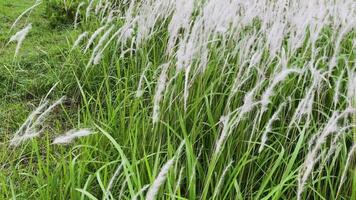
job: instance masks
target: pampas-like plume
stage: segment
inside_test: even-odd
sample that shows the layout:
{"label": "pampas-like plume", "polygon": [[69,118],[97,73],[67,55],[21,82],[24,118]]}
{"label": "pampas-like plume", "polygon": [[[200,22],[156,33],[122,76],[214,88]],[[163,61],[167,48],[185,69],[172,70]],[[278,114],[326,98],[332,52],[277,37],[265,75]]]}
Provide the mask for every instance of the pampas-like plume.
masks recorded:
{"label": "pampas-like plume", "polygon": [[225,116],[223,116],[220,118],[220,122],[223,126],[220,137],[219,138],[215,146],[215,148],[214,155],[215,155],[219,154],[222,148],[224,142],[229,133],[230,128],[229,124],[230,120],[230,115],[231,115],[230,113]]}
{"label": "pampas-like plume", "polygon": [[159,119],[160,109],[160,105],[159,105],[163,96],[163,93],[165,89],[166,85],[167,77],[167,73],[169,65],[169,63],[167,63],[162,65],[161,66],[161,73],[159,77],[154,98],[153,115],[152,114],[153,123],[157,123]]}
{"label": "pampas-like plume", "polygon": [[93,134],[93,132],[89,129],[81,129],[79,130],[73,129],[62,135],[61,135],[57,137],[53,140],[52,144],[68,144],[72,142],[75,138],[78,138],[86,136]]}
{"label": "pampas-like plume", "polygon": [[90,0],[89,4],[86,9],[86,18],[85,16],[86,21],[87,21],[90,15],[90,12],[92,8],[92,6],[94,2],[94,0]]}
{"label": "pampas-like plume", "polygon": [[21,144],[23,142],[27,140],[38,136],[43,132],[44,128],[39,129],[39,127],[44,126],[44,123],[49,113],[57,106],[61,104],[62,104],[66,97],[62,97],[52,104],[52,105],[48,106],[48,101],[46,101],[39,105],[29,116],[24,123],[18,130],[13,137],[10,142],[10,146],[17,146]]}
{"label": "pampas-like plume", "polygon": [[[320,158],[318,155],[319,150],[320,151],[322,144],[324,144],[328,136],[335,132],[342,130],[337,124],[339,120],[348,116],[349,114],[356,113],[356,109],[351,108],[347,108],[347,109],[340,113],[339,113],[335,111],[334,112],[325,126],[316,136],[312,137],[312,139],[309,144],[310,149],[300,170],[300,172],[298,177],[298,181],[297,200],[301,200],[301,196],[304,189],[305,184],[311,173],[314,167],[315,163],[317,163]],[[311,145],[314,144],[314,146]]]}
{"label": "pampas-like plume", "polygon": [[83,32],[83,33],[79,35],[77,39],[74,43],[72,49],[76,48],[85,37],[88,36],[88,32]]}
{"label": "pampas-like plume", "polygon": [[148,63],[148,64],[144,69],[140,77],[139,83],[138,86],[136,93],[136,97],[139,98],[143,95],[144,92],[142,88],[143,82],[145,78],[146,80],[145,74],[147,70],[151,65],[151,63]]}
{"label": "pampas-like plume", "polygon": [[94,48],[92,54],[92,55],[87,65],[87,69],[92,63],[95,65],[99,64],[100,61],[102,57],[103,50],[100,49],[103,45],[105,41],[106,41],[114,27],[114,25],[112,25],[104,34],[100,39],[98,43]]}
{"label": "pampas-like plume", "polygon": [[232,166],[233,162],[234,161],[230,161],[226,167],[225,167],[221,176],[218,182],[216,187],[215,188],[212,198],[213,199],[215,199],[216,196],[220,190],[221,186],[222,185],[227,172],[228,172],[228,169]]}
{"label": "pampas-like plume", "polygon": [[258,152],[261,153],[262,151],[263,150],[268,138],[268,133],[271,132],[272,128],[272,126],[273,122],[277,120],[278,118],[278,116],[285,104],[283,102],[279,107],[277,111],[273,114],[271,119],[268,122],[264,132],[261,139],[261,144]]}
{"label": "pampas-like plume", "polygon": [[103,199],[105,200],[108,199],[108,196],[113,186],[114,182],[120,173],[120,172],[123,167],[123,164],[125,163],[121,163],[117,168],[114,173],[110,180],[106,189],[105,196]]}
{"label": "pampas-like plume", "polygon": [[89,40],[85,49],[84,48],[84,53],[88,52],[87,51],[90,47],[96,38],[106,27],[107,26],[103,26],[99,28],[92,34],[92,35]]}
{"label": "pampas-like plume", "polygon": [[262,95],[261,102],[262,109],[262,113],[266,110],[268,105],[270,102],[270,98],[273,94],[273,91],[274,89],[277,85],[279,83],[286,79],[289,74],[292,73],[299,73],[302,71],[298,69],[283,69],[278,75],[274,77],[272,82],[265,91]]}
{"label": "pampas-like plume", "polygon": [[34,5],[25,10],[24,12],[19,15],[12,25],[10,29],[11,32],[12,30],[16,25],[21,18],[27,13],[30,12],[36,7],[42,3],[41,0],[37,0]]}
{"label": "pampas-like plume", "polygon": [[138,196],[140,195],[150,187],[150,185],[148,184],[146,185],[144,185],[132,198],[132,200],[137,200]]}
{"label": "pampas-like plume", "polygon": [[80,8],[86,3],[82,2],[78,5],[78,6],[76,11],[74,23],[74,29],[76,29],[78,25],[78,19],[80,12]]}
{"label": "pampas-like plume", "polygon": [[174,163],[175,158],[174,157],[168,161],[161,169],[159,173],[154,181],[150,187],[148,191],[146,196],[146,200],[154,200],[159,190],[159,189],[164,182],[168,173],[170,169]]}
{"label": "pampas-like plume", "polygon": [[17,56],[20,49],[22,43],[25,38],[30,30],[31,30],[32,26],[31,24],[28,24],[26,27],[21,30],[11,37],[8,43],[16,41],[17,43],[17,44],[14,57],[16,57]]}
{"label": "pampas-like plume", "polygon": [[349,167],[351,160],[353,157],[356,151],[356,144],[354,144],[351,148],[348,154],[345,166],[344,165],[344,169],[341,177],[339,186],[337,192],[337,196],[338,196],[341,190],[343,184],[346,178],[347,171]]}

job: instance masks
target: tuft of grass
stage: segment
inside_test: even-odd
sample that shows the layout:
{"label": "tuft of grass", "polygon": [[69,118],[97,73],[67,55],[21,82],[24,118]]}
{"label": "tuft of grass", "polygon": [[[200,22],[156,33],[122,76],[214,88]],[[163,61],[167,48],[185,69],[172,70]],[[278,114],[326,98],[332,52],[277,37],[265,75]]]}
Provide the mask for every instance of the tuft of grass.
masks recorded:
{"label": "tuft of grass", "polygon": [[[311,1],[307,4],[287,1],[283,4],[267,1],[254,2],[221,0],[193,1],[189,0],[127,1],[94,0],[86,1],[49,1],[37,5],[38,1],[5,0],[0,2],[0,59],[0,199],[243,199],[355,199],[356,184],[355,167],[353,156],[355,139],[355,33],[352,20],[355,16],[351,0],[340,2]],[[30,114],[34,110],[46,99],[53,101],[64,95],[68,98],[46,115],[46,123],[40,123],[42,132],[15,147],[10,145],[11,140]],[[32,27],[22,44],[17,57],[13,60],[16,44],[6,44],[13,35],[30,23]],[[11,26],[18,16],[33,5],[37,6],[22,16],[11,31]],[[49,8],[47,3],[55,3],[58,9]],[[31,129],[30,122],[23,127]],[[60,141],[67,145],[54,145]]]}

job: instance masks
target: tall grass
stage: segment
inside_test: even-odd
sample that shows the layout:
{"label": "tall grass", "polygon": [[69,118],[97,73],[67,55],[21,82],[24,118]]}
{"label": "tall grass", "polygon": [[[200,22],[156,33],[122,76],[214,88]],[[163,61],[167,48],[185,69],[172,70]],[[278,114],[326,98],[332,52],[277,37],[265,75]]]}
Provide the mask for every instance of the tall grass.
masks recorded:
{"label": "tall grass", "polygon": [[[355,166],[352,158],[355,151],[355,93],[355,28],[356,10],[353,0],[328,1],[320,0],[301,1],[239,0],[162,0],[126,1],[92,0],[78,5],[74,27],[83,32],[76,35],[70,35],[71,41],[64,63],[58,63],[60,67],[69,69],[73,76],[64,82],[68,98],[79,103],[75,120],[69,115],[65,115],[63,123],[68,123],[71,128],[88,127],[97,133],[78,140],[66,146],[51,145],[54,135],[53,131],[47,131],[44,136],[16,148],[7,147],[15,156],[4,166],[11,175],[7,177],[5,172],[0,175],[1,195],[5,198],[26,198],[55,199],[261,199],[351,199],[356,198]],[[62,108],[66,114],[72,108],[63,104]],[[28,165],[24,165],[20,157],[26,157]],[[25,187],[17,183],[25,179]]]}

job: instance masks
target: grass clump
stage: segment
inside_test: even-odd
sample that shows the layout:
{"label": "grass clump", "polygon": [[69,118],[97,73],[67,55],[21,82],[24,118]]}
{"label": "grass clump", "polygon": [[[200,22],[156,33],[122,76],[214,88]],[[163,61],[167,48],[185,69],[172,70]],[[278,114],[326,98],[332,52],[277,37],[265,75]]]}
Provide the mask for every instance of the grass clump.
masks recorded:
{"label": "grass clump", "polygon": [[[71,14],[67,18],[69,26],[59,26],[59,33],[51,34],[51,23],[64,24],[61,20],[42,21],[42,17],[49,14],[45,3],[36,7],[30,17],[21,19],[13,31],[1,37],[7,40],[28,23],[34,25],[24,40],[17,57],[13,59],[15,44],[4,46],[0,76],[4,101],[0,105],[0,109],[5,115],[0,117],[4,123],[0,123],[3,133],[0,158],[2,170],[0,174],[1,198],[34,199],[354,199],[356,193],[354,156],[355,148],[355,48],[354,12],[351,0],[340,2],[311,1],[306,2],[285,2],[258,1],[254,2],[221,0],[195,1],[186,0],[150,1],[102,1],[75,2],[69,6],[63,0],[56,3],[61,7],[55,15],[71,7]],[[10,143],[19,137],[21,142],[15,147]]]}

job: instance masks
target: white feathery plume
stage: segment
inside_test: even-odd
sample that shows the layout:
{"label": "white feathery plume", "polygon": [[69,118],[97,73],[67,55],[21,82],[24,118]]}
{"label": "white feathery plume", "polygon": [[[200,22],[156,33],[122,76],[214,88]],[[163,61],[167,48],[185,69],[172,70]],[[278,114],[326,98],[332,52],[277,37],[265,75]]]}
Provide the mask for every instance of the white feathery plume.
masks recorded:
{"label": "white feathery plume", "polygon": [[81,42],[84,38],[88,36],[88,32],[86,31],[84,32],[78,36],[78,37],[74,43],[72,49],[76,48]]}
{"label": "white feathery plume", "polygon": [[268,133],[272,131],[272,127],[273,121],[274,123],[277,119],[278,121],[278,116],[285,104],[286,103],[282,103],[277,110],[272,116],[268,122],[264,132],[263,133],[261,140],[261,142],[258,152],[261,153],[262,151],[263,150],[268,138]]}
{"label": "white feathery plume", "polygon": [[272,82],[264,92],[261,97],[262,113],[266,110],[268,105],[270,102],[270,97],[273,95],[274,89],[277,85],[279,83],[286,79],[289,74],[292,73],[299,73],[302,71],[298,69],[284,69],[277,75],[273,78]]}
{"label": "white feathery plume", "polygon": [[107,26],[103,26],[99,28],[92,34],[92,35],[89,40],[85,49],[84,48],[84,53],[88,52],[87,51],[90,47],[96,38],[106,27]]}
{"label": "white feathery plume", "polygon": [[87,21],[90,15],[90,12],[92,8],[92,6],[94,2],[94,0],[90,0],[89,4],[86,9],[86,21]]}
{"label": "white feathery plume", "polygon": [[[106,13],[106,12],[111,10],[110,5],[111,7],[111,2],[106,0],[105,3],[104,7],[102,7],[100,12],[99,17],[100,19],[104,19],[104,17]],[[102,22],[104,22],[103,20]]]}
{"label": "white feathery plume", "polygon": [[122,162],[117,168],[114,173],[109,182],[106,189],[104,200],[106,200],[107,199],[110,192],[113,186],[114,182],[119,175],[124,163]]}
{"label": "white feathery plume", "polygon": [[100,1],[96,4],[95,11],[94,10],[96,16],[97,15],[98,15],[100,10],[102,7],[102,0],[98,0]]}
{"label": "white feathery plume", "polygon": [[150,185],[148,184],[146,185],[144,185],[132,198],[132,200],[137,200],[138,196],[140,195],[150,187]]}
{"label": "white feathery plume", "polygon": [[190,21],[190,18],[194,9],[194,1],[192,0],[177,0],[174,2],[175,8],[172,18],[168,27],[168,31],[170,35],[169,40],[167,46],[167,50],[168,54],[172,55],[172,50],[176,41],[178,37],[178,33],[181,28],[185,29],[184,30],[188,29]]}
{"label": "white feathery plume", "polygon": [[17,146],[21,144],[23,142],[28,140],[29,139],[39,136],[44,130],[44,128],[39,129],[39,127],[43,126],[44,121],[45,122],[46,118],[51,111],[57,106],[63,102],[65,98],[63,97],[62,97],[54,103],[52,105],[48,106],[48,101],[46,101],[40,104],[29,116],[26,120],[21,126],[10,141],[10,146]]}
{"label": "white feathery plume", "polygon": [[227,172],[228,172],[229,168],[232,166],[233,162],[234,161],[230,161],[226,167],[225,167],[221,176],[216,186],[213,194],[212,199],[215,199],[218,193],[219,191],[220,193],[221,185],[222,185]]}
{"label": "white feathery plume", "polygon": [[336,106],[339,101],[340,91],[341,83],[343,78],[344,72],[342,72],[339,76],[336,83],[335,88],[335,90],[333,98],[333,103],[335,107],[336,107]]}
{"label": "white feathery plume", "polygon": [[27,13],[30,12],[36,7],[42,3],[41,0],[36,0],[35,4],[27,9],[19,15],[12,25],[10,29],[11,32],[12,30],[16,25],[21,18]]}
{"label": "white feathery plume", "polygon": [[53,140],[52,144],[68,144],[70,143],[76,138],[84,137],[90,135],[94,133],[89,129],[81,129],[79,130],[73,129],[62,135],[61,135],[57,137]]}
{"label": "white feathery plume", "polygon": [[57,100],[53,103],[44,111],[43,111],[33,123],[32,126],[35,127],[44,123],[44,122],[47,118],[47,117],[53,109],[64,102],[66,98],[64,95],[62,98],[61,96],[61,98]]}
{"label": "white feathery plume", "polygon": [[99,64],[100,61],[102,57],[103,50],[100,49],[109,36],[114,27],[114,25],[112,25],[103,35],[100,39],[98,43],[94,48],[92,54],[92,55],[88,63],[87,68],[92,63],[95,65]]}
{"label": "white feathery plume", "polygon": [[169,63],[164,63],[166,64],[161,65],[161,74],[160,74],[156,88],[156,91],[154,97],[153,113],[152,116],[153,123],[157,123],[159,119],[160,111],[160,105],[159,105],[162,99],[164,90],[165,90],[167,78],[167,73],[169,65]]}
{"label": "white feathery plume", "polygon": [[175,159],[174,157],[168,161],[161,169],[159,173],[154,181],[150,187],[148,191],[146,196],[146,200],[154,200],[159,190],[159,189],[164,182],[170,169],[174,163],[174,159]]}
{"label": "white feathery plume", "polygon": [[[344,118],[350,114],[355,113],[356,113],[356,109],[351,108],[347,108],[347,109],[340,113],[339,113],[335,111],[334,112],[325,126],[316,136],[312,137],[311,141],[309,143],[309,151],[302,166],[301,167],[300,172],[298,177],[298,181],[297,200],[301,200],[301,196],[304,189],[305,184],[313,169],[315,164],[321,158],[317,155],[320,150],[323,143],[324,144],[328,136],[335,132],[341,131],[337,124],[338,122],[341,118]],[[311,145],[314,144],[314,146]]]}
{"label": "white feathery plume", "polygon": [[339,186],[337,192],[337,196],[338,196],[341,190],[343,184],[346,178],[347,172],[348,169],[351,162],[351,159],[355,156],[356,148],[356,144],[354,144],[351,148],[348,154],[345,166],[344,165],[344,169],[341,177]]}
{"label": "white feathery plume", "polygon": [[348,101],[350,104],[350,106],[355,106],[356,96],[356,72],[354,71],[353,71],[349,73],[349,77],[347,91],[347,95]]}
{"label": "white feathery plume", "polygon": [[31,30],[32,26],[31,24],[28,24],[26,27],[21,30],[11,37],[8,43],[16,41],[17,43],[17,44],[14,57],[16,57],[17,56],[20,49],[22,43],[25,38],[30,30]]}
{"label": "white feathery plume", "polygon": [[78,5],[75,15],[74,25],[74,29],[76,29],[78,25],[78,19],[80,12],[80,8],[86,3],[82,2]]}
{"label": "white feathery plume", "polygon": [[248,92],[244,97],[244,102],[240,109],[241,109],[240,113],[241,116],[245,114],[246,113],[250,112],[256,104],[255,102],[254,104],[253,98],[254,100],[254,95],[255,89],[258,87],[255,87],[255,88]]}
{"label": "white feathery plume", "polygon": [[230,113],[226,115],[221,117],[220,120],[220,122],[222,125],[223,126],[222,129],[220,136],[216,143],[215,148],[214,155],[218,155],[220,152],[222,148],[224,142],[229,133],[230,127],[229,122],[230,124],[230,115],[231,115]]}
{"label": "white feathery plume", "polygon": [[151,67],[152,63],[150,62],[149,62],[142,72],[142,74],[141,74],[138,86],[136,93],[136,97],[139,98],[143,95],[144,92],[142,88],[143,82],[145,78],[146,80],[145,74],[147,70]]}
{"label": "white feathery plume", "polygon": [[173,194],[176,194],[179,188],[181,183],[184,170],[184,166],[183,168],[181,168],[178,178],[175,188]]}

